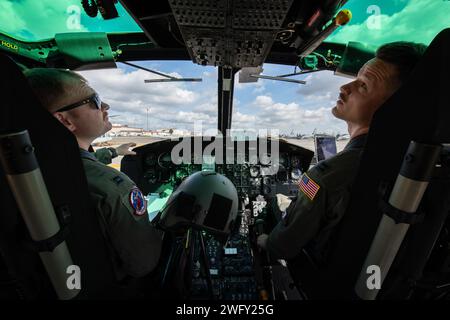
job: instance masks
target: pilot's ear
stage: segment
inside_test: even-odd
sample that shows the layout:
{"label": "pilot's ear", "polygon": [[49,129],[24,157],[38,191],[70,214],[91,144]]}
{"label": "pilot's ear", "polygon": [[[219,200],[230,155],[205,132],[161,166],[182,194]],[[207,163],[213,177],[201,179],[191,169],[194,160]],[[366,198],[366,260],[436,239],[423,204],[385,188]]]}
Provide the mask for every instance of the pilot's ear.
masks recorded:
{"label": "pilot's ear", "polygon": [[69,117],[68,117],[64,114],[60,112],[56,112],[52,115],[57,119],[67,128],[72,132],[76,131],[76,127]]}

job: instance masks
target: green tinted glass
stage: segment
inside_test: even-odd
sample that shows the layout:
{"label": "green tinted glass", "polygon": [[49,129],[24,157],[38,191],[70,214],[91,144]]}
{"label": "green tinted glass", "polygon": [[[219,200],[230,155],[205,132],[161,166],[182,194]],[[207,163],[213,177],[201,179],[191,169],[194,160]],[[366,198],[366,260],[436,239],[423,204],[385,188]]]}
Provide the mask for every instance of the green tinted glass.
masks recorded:
{"label": "green tinted glass", "polygon": [[410,41],[427,44],[442,30],[450,27],[450,0],[349,0],[344,7],[352,12],[353,18],[348,24],[335,31],[327,40],[331,42],[346,43],[350,41],[354,41],[372,44],[378,46],[384,43],[396,41]]}
{"label": "green tinted glass", "polygon": [[53,38],[56,33],[75,32],[138,32],[142,31],[139,27],[120,4],[116,5],[119,17],[109,20],[104,20],[99,12],[95,18],[89,17],[84,11],[80,0],[0,0],[0,31],[20,40],[33,41],[41,40],[49,38]]}
{"label": "green tinted glass", "polygon": [[[365,42],[376,45],[399,40],[421,42],[427,44],[443,29],[450,27],[450,0],[349,0],[344,8],[351,10],[353,17],[349,24],[335,31],[326,41],[345,43],[351,41]],[[119,14],[119,18],[104,20],[99,13],[95,18],[89,17],[84,11],[79,0],[1,0],[0,5],[0,31],[20,40],[34,41],[51,38],[57,33],[86,31],[97,32],[138,32],[142,31],[120,4],[116,5]]]}

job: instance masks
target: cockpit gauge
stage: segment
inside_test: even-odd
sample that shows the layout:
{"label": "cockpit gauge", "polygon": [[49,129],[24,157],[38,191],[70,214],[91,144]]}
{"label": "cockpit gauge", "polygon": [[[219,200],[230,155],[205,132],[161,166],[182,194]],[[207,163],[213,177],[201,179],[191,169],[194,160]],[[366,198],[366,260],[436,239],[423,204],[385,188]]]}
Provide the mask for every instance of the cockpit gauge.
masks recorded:
{"label": "cockpit gauge", "polygon": [[279,164],[282,166],[287,167],[288,165],[288,155],[284,153],[282,153],[281,155],[280,153]]}
{"label": "cockpit gauge", "polygon": [[145,160],[145,164],[149,166],[152,166],[156,165],[157,161],[157,158],[156,154],[152,153],[150,153],[146,155]]}
{"label": "cockpit gauge", "polygon": [[263,188],[263,194],[268,195],[272,192],[270,191],[272,191],[270,186],[268,185],[264,185]]}
{"label": "cockpit gauge", "polygon": [[144,179],[146,179],[149,183],[153,184],[157,182],[158,178],[156,172],[154,168],[149,168],[144,174]]}
{"label": "cockpit gauge", "polygon": [[250,176],[254,178],[259,176],[260,174],[260,168],[256,166],[251,166],[249,169]]}
{"label": "cockpit gauge", "polygon": [[271,163],[271,158],[270,154],[266,153],[262,153],[264,154],[261,154],[260,159],[259,159],[261,164],[264,165],[270,165]]}
{"label": "cockpit gauge", "polygon": [[299,180],[301,178],[302,174],[301,170],[297,168],[293,168],[291,172],[291,178],[294,180]]}
{"label": "cockpit gauge", "polygon": [[287,181],[288,177],[288,172],[287,172],[285,167],[284,166],[280,164],[276,173],[276,174],[278,181],[283,182]]}
{"label": "cockpit gauge", "polygon": [[248,196],[250,189],[249,187],[243,187],[245,186],[241,187],[241,190],[245,197],[249,197]]}
{"label": "cockpit gauge", "polygon": [[263,166],[260,168],[260,172],[262,176],[271,176],[277,174],[277,173],[279,170],[280,166],[274,165],[270,166]]}
{"label": "cockpit gauge", "polygon": [[292,156],[291,159],[291,166],[294,168],[296,168],[300,167],[300,160],[298,156]]}
{"label": "cockpit gauge", "polygon": [[161,168],[166,169],[168,169],[172,167],[173,165],[171,158],[171,154],[168,152],[164,152],[166,153],[161,153],[158,158],[158,164]]}
{"label": "cockpit gauge", "polygon": [[259,178],[250,178],[250,182],[253,187],[255,187],[259,188],[261,185],[261,179]]}
{"label": "cockpit gauge", "polygon": [[189,176],[189,174],[188,170],[187,170],[183,168],[179,168],[181,169],[177,169],[175,175],[177,179],[181,179],[182,180],[188,176]]}
{"label": "cockpit gauge", "polygon": [[271,185],[272,183],[272,179],[268,176],[267,176],[263,178],[263,184],[266,185]]}

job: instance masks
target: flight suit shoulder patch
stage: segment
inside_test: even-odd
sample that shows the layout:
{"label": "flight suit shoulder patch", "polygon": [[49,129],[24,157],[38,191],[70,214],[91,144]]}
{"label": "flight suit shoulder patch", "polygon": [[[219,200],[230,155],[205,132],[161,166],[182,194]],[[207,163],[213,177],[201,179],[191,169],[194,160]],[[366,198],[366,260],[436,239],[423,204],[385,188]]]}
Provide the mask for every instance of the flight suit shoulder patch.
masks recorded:
{"label": "flight suit shoulder patch", "polygon": [[301,178],[299,182],[299,187],[301,192],[305,194],[311,201],[313,201],[315,197],[320,189],[320,188],[319,184],[312,179],[305,173]]}
{"label": "flight suit shoulder patch", "polygon": [[133,187],[130,192],[129,197],[129,201],[131,206],[134,211],[133,213],[138,216],[141,216],[145,214],[147,209],[146,200],[143,194],[139,188],[135,187]]}

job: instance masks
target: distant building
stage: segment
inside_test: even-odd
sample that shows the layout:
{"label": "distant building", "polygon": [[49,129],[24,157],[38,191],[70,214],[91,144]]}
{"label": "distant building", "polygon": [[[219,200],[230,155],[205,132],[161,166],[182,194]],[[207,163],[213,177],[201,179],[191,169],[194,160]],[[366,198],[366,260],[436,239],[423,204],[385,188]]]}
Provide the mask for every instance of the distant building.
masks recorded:
{"label": "distant building", "polygon": [[111,137],[130,136],[147,136],[162,137],[181,136],[185,136],[190,134],[190,132],[185,130],[170,128],[159,129],[153,130],[145,130],[142,128],[137,128],[131,127],[127,125],[117,124],[113,124],[111,129],[106,135]]}
{"label": "distant building", "polygon": [[176,136],[183,136],[190,135],[190,133],[189,131],[178,129],[169,128],[165,129],[159,129],[155,130],[145,131],[144,135],[149,136],[161,136],[165,137]]}
{"label": "distant building", "polygon": [[117,124],[113,124],[111,129],[108,133],[108,135],[113,136],[139,136],[143,135],[145,129],[141,128],[136,128],[130,127],[127,125]]}

